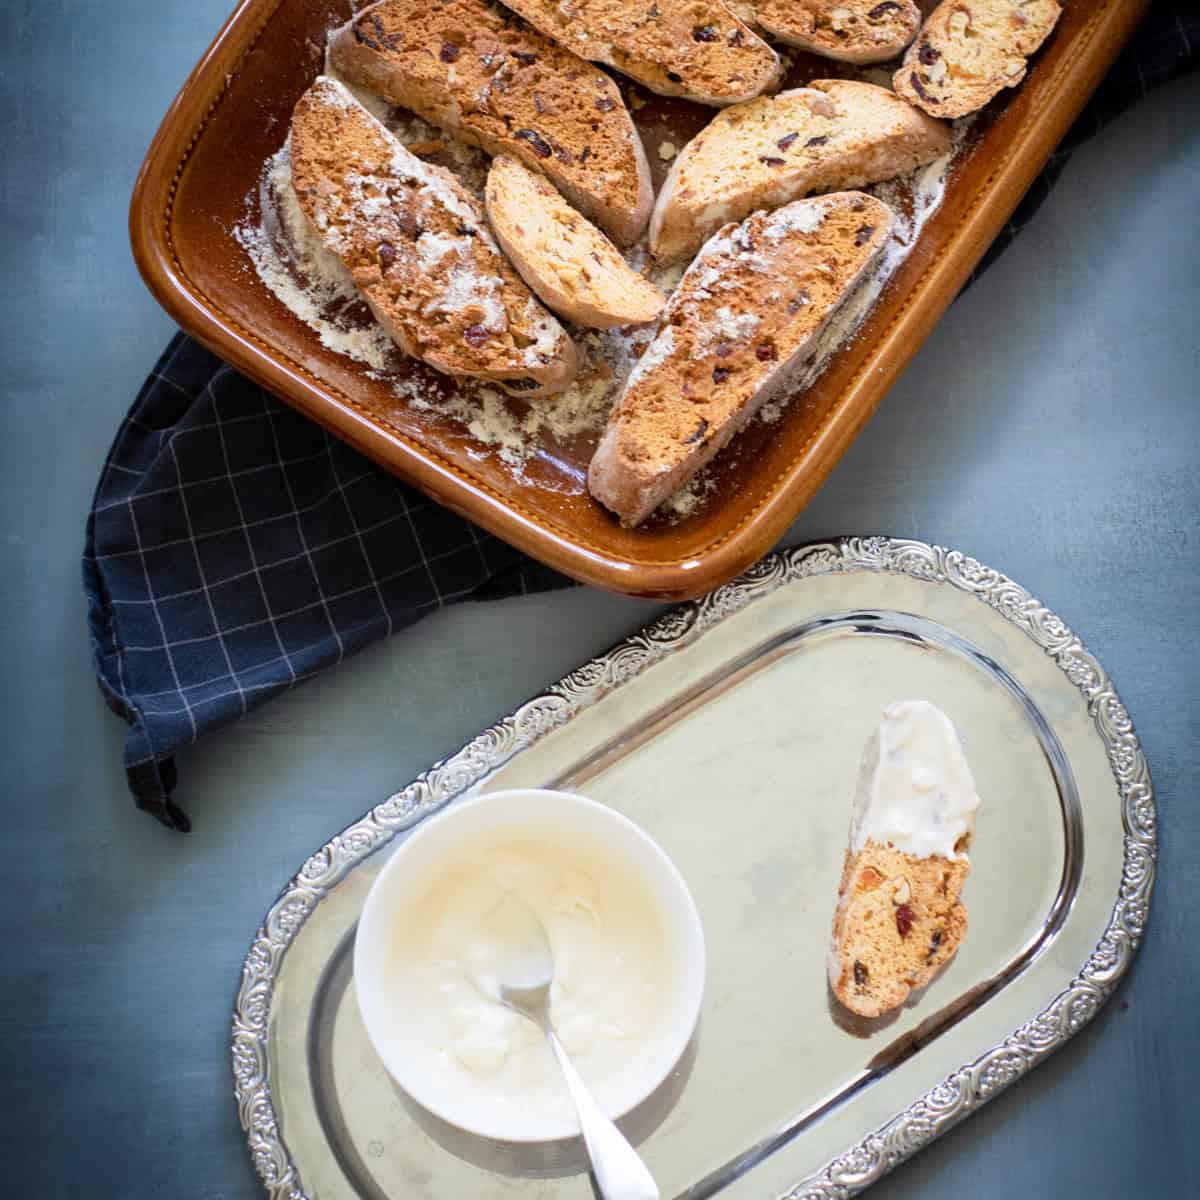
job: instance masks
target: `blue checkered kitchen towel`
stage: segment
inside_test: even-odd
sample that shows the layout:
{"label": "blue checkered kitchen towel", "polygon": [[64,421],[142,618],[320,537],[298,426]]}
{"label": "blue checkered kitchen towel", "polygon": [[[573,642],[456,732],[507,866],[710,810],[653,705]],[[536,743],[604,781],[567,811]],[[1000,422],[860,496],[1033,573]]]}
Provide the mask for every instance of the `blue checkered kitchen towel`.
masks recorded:
{"label": "blue checkered kitchen towel", "polygon": [[[97,676],[107,703],[131,725],[124,756],[130,788],[139,806],[175,829],[188,830],[188,818],[171,798],[176,782],[173,754],[181,747],[441,605],[563,585],[567,581],[404,485],[228,367],[191,339],[178,334],[159,361],[117,433],[99,481],[87,527],[83,569]],[[1193,65],[1200,42],[1200,17],[1185,4],[1157,3],[984,261],[983,271],[1029,220],[1054,183],[1073,149],[1147,90]]]}

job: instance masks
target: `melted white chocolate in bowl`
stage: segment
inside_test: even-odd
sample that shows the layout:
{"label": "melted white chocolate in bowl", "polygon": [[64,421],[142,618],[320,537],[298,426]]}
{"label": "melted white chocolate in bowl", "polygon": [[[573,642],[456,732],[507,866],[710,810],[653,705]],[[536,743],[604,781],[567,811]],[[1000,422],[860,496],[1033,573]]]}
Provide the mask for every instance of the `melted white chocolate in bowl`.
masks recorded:
{"label": "melted white chocolate in bowl", "polygon": [[649,887],[612,850],[570,838],[538,838],[482,834],[458,846],[446,860],[426,869],[410,900],[394,919],[383,969],[389,992],[395,995],[396,1035],[403,1043],[409,1072],[418,1068],[429,1085],[421,1100],[454,1123],[518,1137],[523,1129],[556,1127],[561,1137],[578,1129],[561,1073],[539,1030],[495,999],[504,951],[484,930],[485,918],[510,891],[531,907],[545,927],[553,951],[552,1019],[565,1047],[602,1107],[613,1114],[628,1110],[668,1069],[681,967],[669,941],[658,902]]}

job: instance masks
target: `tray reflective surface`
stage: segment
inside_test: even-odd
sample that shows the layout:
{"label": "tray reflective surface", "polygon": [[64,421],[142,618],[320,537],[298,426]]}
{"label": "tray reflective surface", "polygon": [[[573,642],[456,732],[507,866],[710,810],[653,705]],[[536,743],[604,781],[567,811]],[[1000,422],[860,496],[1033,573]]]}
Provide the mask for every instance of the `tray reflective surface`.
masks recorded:
{"label": "tray reflective surface", "polygon": [[[350,950],[361,901],[395,837],[458,795],[518,786],[548,786],[577,791],[627,813],[661,844],[684,874],[702,914],[710,962],[699,1037],[668,1085],[632,1117],[630,1128],[666,1197],[851,1195],[1026,1071],[1094,1015],[1131,959],[1144,924],[1154,868],[1154,813],[1148,773],[1127,716],[1101,669],[1060,621],[1010,581],[965,557],[918,543],[852,539],[778,555],[705,599],[676,610],[534,699],[351,827],[308,861],[268,916],[247,960],[234,1026],[234,1064],[241,1114],[260,1173],[277,1197],[505,1196],[584,1197],[593,1194],[572,1144],[516,1153],[442,1128],[399,1093],[368,1046],[354,1000]],[[832,1002],[825,980],[825,954],[861,750],[886,703],[916,696],[937,702],[958,724],[983,799],[964,896],[971,930],[946,971],[892,1018],[869,1023],[852,1018]]]}

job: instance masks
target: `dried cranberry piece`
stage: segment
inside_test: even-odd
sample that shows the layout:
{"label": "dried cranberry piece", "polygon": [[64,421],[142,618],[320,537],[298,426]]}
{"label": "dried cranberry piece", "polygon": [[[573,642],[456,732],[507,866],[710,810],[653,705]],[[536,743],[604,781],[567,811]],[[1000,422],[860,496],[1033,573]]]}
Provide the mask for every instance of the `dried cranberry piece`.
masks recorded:
{"label": "dried cranberry piece", "polygon": [[878,20],[887,15],[893,12],[900,12],[901,5],[894,0],[884,0],[884,2],[877,5],[867,13],[868,20]]}
{"label": "dried cranberry piece", "polygon": [[917,94],[923,99],[929,101],[933,100],[922,84],[920,76],[914,72],[910,74],[910,81]]}
{"label": "dried cranberry piece", "polygon": [[895,912],[895,920],[898,932],[901,938],[906,938],[911,931],[915,918],[913,911],[908,905],[899,905]]}
{"label": "dried cranberry piece", "polygon": [[695,431],[686,439],[684,444],[693,444],[701,440],[704,436],[708,429],[709,425],[707,419],[701,418]]}
{"label": "dried cranberry piece", "polygon": [[442,45],[439,53],[439,57],[442,62],[447,64],[452,63],[458,60],[461,52],[459,47],[452,43],[447,42]]}
{"label": "dried cranberry piece", "polygon": [[809,292],[805,289],[800,289],[789,303],[788,310],[789,314],[794,314],[801,307],[809,302]]}
{"label": "dried cranberry piece", "polygon": [[615,102],[611,97],[605,96],[596,97],[595,104],[596,109],[602,112],[607,112],[612,111],[615,107]]}
{"label": "dried cranberry piece", "polygon": [[717,41],[719,35],[717,30],[713,25],[695,26],[692,31],[692,36],[694,41],[709,43]]}
{"label": "dried cranberry piece", "polygon": [[787,151],[794,143],[798,137],[798,132],[790,132],[777,140],[777,147],[782,151]]}
{"label": "dried cranberry piece", "polygon": [[742,45],[744,38],[743,31],[739,28],[734,28],[727,37],[727,41],[730,46],[736,47]]}
{"label": "dried cranberry piece", "polygon": [[396,259],[396,252],[392,244],[384,240],[379,243],[377,249],[378,257],[382,270],[387,271],[394,263]]}
{"label": "dried cranberry piece", "polygon": [[866,986],[869,976],[866,966],[860,960],[855,960],[853,967],[854,984],[860,989]]}
{"label": "dried cranberry piece", "polygon": [[875,227],[871,225],[863,225],[857,230],[855,238],[855,244],[860,246],[866,243],[874,233]]}
{"label": "dried cranberry piece", "polygon": [[808,139],[805,144],[806,148],[818,146],[828,143],[829,139],[828,135],[820,135]]}
{"label": "dried cranberry piece", "polygon": [[928,43],[922,43],[918,50],[918,61],[925,65],[931,65],[940,59],[941,56],[939,51]]}
{"label": "dried cranberry piece", "polygon": [[726,357],[733,352],[735,348],[733,343],[727,342],[722,342],[715,347],[715,354],[719,357]]}
{"label": "dried cranberry piece", "polygon": [[520,62],[527,65],[531,64],[537,61],[537,55],[529,52],[511,51],[511,56]]}
{"label": "dried cranberry piece", "polygon": [[777,167],[785,165],[785,159],[774,156],[764,156],[760,155],[758,160],[765,165],[773,167]]}
{"label": "dried cranberry piece", "polygon": [[725,381],[731,373],[730,370],[722,367],[715,367],[712,372],[712,379],[715,384],[719,384]]}
{"label": "dried cranberry piece", "polygon": [[474,348],[480,348],[488,341],[489,333],[482,325],[474,324],[465,329],[463,335],[465,341]]}
{"label": "dried cranberry piece", "polygon": [[758,360],[763,362],[774,361],[777,359],[777,349],[773,342],[765,342],[758,345],[755,352]]}
{"label": "dried cranberry piece", "polygon": [[423,231],[416,217],[410,211],[400,211],[397,217],[397,224],[406,237],[415,241]]}
{"label": "dried cranberry piece", "polygon": [[514,137],[518,139],[527,141],[536,154],[542,158],[549,158],[553,153],[553,149],[543,137],[532,129],[524,128],[516,131]]}

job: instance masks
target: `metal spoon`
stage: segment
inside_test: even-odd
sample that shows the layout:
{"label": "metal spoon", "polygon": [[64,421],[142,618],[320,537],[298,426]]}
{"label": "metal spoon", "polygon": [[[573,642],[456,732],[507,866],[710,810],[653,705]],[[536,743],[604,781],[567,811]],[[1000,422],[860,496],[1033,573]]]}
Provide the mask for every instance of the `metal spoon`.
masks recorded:
{"label": "metal spoon", "polygon": [[550,1015],[550,989],[554,974],[553,956],[546,931],[534,910],[511,892],[484,918],[483,929],[497,949],[494,961],[497,999],[509,1008],[535,1023],[542,1030],[562,1071],[579,1120],[594,1175],[602,1200],[659,1200],[660,1193],[644,1162],[612,1121],[601,1110],[576,1071],[555,1032]]}

